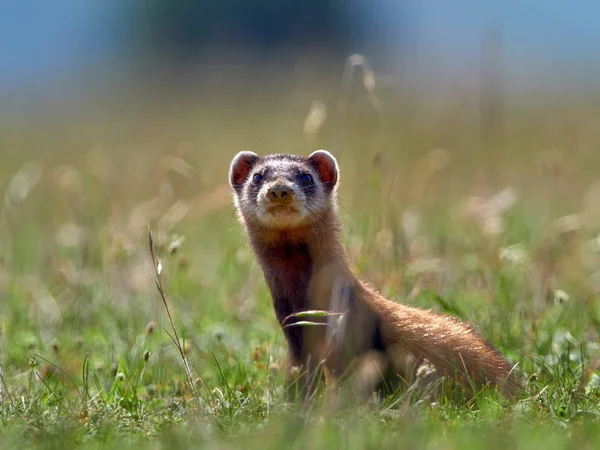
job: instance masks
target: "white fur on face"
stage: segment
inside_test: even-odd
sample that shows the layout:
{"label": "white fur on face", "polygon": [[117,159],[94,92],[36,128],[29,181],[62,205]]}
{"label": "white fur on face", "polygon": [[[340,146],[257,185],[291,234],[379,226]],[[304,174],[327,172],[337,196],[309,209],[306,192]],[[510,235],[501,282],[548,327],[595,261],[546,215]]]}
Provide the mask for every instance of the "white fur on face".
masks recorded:
{"label": "white fur on face", "polygon": [[[298,225],[307,220],[309,215],[307,207],[307,200],[303,191],[293,183],[276,180],[276,181],[264,184],[258,193],[256,215],[257,219],[266,225],[275,228],[284,228]],[[282,185],[292,190],[290,194],[291,198],[285,202],[279,202],[270,200],[267,195],[269,188]]]}
{"label": "white fur on face", "polygon": [[[330,207],[329,197],[325,192],[317,174],[310,168],[302,166],[302,171],[310,173],[313,177],[315,183],[313,192],[309,199],[304,190],[290,174],[297,172],[297,162],[281,160],[282,161],[269,161],[264,164],[268,167],[268,174],[257,192],[252,190],[252,185],[247,185],[235,198],[236,206],[243,220],[253,219],[270,228],[281,229],[314,223],[317,218]],[[267,195],[270,188],[278,185],[284,186],[291,190],[289,200],[283,201],[271,201]],[[265,168],[259,166],[252,173],[259,172]],[[252,183],[252,174],[249,179],[246,183]]]}

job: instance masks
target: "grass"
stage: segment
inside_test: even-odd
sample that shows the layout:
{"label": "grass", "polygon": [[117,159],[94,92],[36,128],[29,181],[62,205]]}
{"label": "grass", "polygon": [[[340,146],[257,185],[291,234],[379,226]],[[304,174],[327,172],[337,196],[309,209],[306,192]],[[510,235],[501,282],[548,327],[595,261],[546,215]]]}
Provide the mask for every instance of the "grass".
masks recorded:
{"label": "grass", "polygon": [[[341,104],[333,93],[335,85],[303,74],[294,85],[244,90],[231,80],[215,81],[228,94],[214,95],[215,84],[187,98],[159,95],[148,99],[139,93],[103,97],[75,114],[3,119],[0,178],[5,189],[0,236],[0,321],[1,325],[0,438],[3,449],[16,448],[313,448],[595,448],[600,442],[599,300],[600,258],[596,144],[595,99],[506,99],[504,130],[491,147],[482,144],[474,94],[450,96],[432,102],[422,91],[375,89],[383,109],[376,111],[367,92],[355,87]],[[309,405],[288,404],[283,393],[284,344],[262,277],[247,248],[231,205],[225,178],[230,157],[244,147],[262,153],[283,151],[307,154],[315,148],[330,148],[340,158],[344,237],[357,272],[392,299],[453,314],[472,321],[493,344],[518,365],[527,382],[514,403],[487,392],[470,401],[442,398],[434,404],[409,391],[359,406],[337,401],[335,392],[326,392]],[[157,289],[147,242],[148,223],[152,228],[161,281],[175,326],[175,334]],[[306,126],[307,111],[315,97],[329,107],[323,126]],[[339,123],[333,118],[336,104],[345,105]],[[337,149],[328,147],[335,132]],[[181,355],[190,363],[187,375]]]}

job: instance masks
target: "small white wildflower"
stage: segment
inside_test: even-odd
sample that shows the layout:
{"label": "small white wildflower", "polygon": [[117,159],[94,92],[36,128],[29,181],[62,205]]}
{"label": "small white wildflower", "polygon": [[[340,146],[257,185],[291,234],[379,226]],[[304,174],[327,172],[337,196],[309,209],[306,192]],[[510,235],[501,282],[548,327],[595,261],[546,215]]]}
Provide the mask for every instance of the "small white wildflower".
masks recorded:
{"label": "small white wildflower", "polygon": [[417,378],[421,379],[436,373],[436,369],[435,368],[432,364],[427,361],[426,361],[418,367],[416,374]]}
{"label": "small white wildflower", "polygon": [[553,294],[554,302],[557,305],[566,303],[570,301],[570,297],[568,293],[561,289],[556,289]]}
{"label": "small white wildflower", "polygon": [[585,393],[589,395],[590,394],[597,392],[600,388],[600,374],[594,372],[591,376],[585,388]]}
{"label": "small white wildflower", "polygon": [[177,252],[185,240],[185,236],[177,236],[171,241],[168,247],[168,251],[171,255]]}
{"label": "small white wildflower", "polygon": [[522,244],[514,244],[509,246],[505,247],[499,249],[499,257],[501,261],[506,263],[512,265],[518,266],[527,264],[529,261],[529,255],[527,251]]}

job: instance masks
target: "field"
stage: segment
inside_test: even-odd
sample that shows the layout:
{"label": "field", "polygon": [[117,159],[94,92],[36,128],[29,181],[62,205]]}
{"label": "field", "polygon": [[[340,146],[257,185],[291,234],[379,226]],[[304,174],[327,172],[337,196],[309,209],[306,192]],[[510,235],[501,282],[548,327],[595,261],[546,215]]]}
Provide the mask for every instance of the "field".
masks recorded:
{"label": "field", "polygon": [[[9,110],[0,114],[0,185],[4,190],[0,221],[0,448],[380,448],[591,448],[600,446],[600,152],[599,99],[596,91],[576,88],[482,96],[475,79],[433,96],[427,86],[416,89],[375,79],[340,87],[338,72],[324,76],[308,69],[277,74],[256,67],[249,73],[212,73],[165,93],[159,80],[93,93],[43,109]],[[433,403],[412,390],[359,405],[336,402],[335,390],[326,391],[308,404],[289,404],[282,393],[285,347],[262,276],[247,247],[233,210],[227,183],[228,164],[237,151],[308,153],[322,147],[337,155],[341,170],[340,200],[345,241],[357,273],[393,300],[457,315],[471,321],[521,372],[526,384],[514,401],[486,392],[470,400],[442,398]],[[148,242],[150,226],[161,269],[161,279],[181,348],[189,362],[193,385],[189,381],[156,283]]]}

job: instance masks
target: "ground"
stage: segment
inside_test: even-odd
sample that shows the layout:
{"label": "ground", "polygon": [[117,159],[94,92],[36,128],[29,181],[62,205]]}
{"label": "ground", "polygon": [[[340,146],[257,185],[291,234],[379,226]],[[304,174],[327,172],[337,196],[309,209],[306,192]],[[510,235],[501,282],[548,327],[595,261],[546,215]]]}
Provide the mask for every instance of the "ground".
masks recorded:
{"label": "ground", "polygon": [[[3,115],[0,119],[1,184],[4,190],[0,227],[0,320],[1,326],[0,437],[3,448],[306,448],[508,448],[595,448],[600,442],[600,384],[598,335],[600,320],[600,203],[597,104],[592,95],[492,99],[492,115],[480,121],[479,90],[469,85],[434,101],[423,92],[375,84],[378,101],[359,84],[341,94],[334,78],[318,79],[301,73],[291,85],[255,81],[250,88],[219,90],[215,87],[236,85],[231,79],[206,81],[193,91],[168,95],[125,89],[109,95],[90,94],[70,108]],[[307,153],[323,147],[337,155],[341,171],[340,200],[345,242],[356,272],[391,299],[455,315],[473,322],[485,337],[514,363],[526,382],[514,400],[485,391],[470,401],[447,397],[433,402],[411,391],[359,405],[341,401],[335,390],[324,392],[308,405],[290,404],[282,394],[285,347],[264,283],[238,225],[227,185],[228,162],[238,151]],[[174,340],[174,332],[156,287],[148,243],[148,226],[152,230],[165,293],[182,350],[189,361],[193,390]]]}

